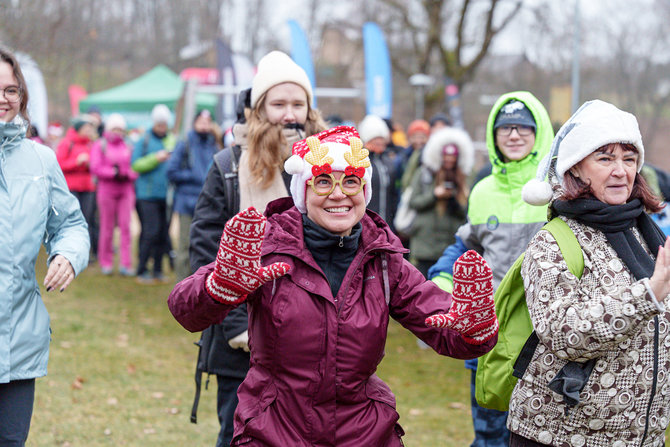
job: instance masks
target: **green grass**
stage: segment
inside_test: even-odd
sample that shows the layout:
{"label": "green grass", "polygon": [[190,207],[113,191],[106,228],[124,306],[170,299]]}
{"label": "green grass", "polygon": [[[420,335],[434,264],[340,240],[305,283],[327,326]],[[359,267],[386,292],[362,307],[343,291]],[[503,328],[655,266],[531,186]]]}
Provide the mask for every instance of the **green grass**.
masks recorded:
{"label": "green grass", "polygon": [[[101,446],[204,446],[213,447],[219,429],[215,410],[216,381],[213,377],[209,390],[202,390],[197,425],[191,424],[189,419],[194,390],[193,378],[197,349],[193,344],[199,334],[190,334],[178,325],[167,309],[166,300],[172,285],[142,286],[128,278],[102,276],[97,266],[87,269],[65,292],[42,293],[51,316],[52,338],[48,375],[37,380],[36,398],[28,446],[92,447]],[[413,335],[397,324],[390,324],[386,354],[378,373],[396,394],[401,426],[407,431],[404,440],[406,446],[466,446],[471,441],[472,433],[469,404],[469,375],[462,362],[437,355],[431,350],[420,350]],[[38,263],[38,283],[42,281],[46,272],[42,255]]]}

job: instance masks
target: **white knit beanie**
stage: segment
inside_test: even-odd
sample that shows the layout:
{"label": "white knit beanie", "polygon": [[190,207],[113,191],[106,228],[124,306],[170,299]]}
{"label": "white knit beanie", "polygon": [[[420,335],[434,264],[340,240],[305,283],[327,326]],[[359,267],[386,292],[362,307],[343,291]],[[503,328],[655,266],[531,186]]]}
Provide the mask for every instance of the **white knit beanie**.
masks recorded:
{"label": "white knit beanie", "polygon": [[348,126],[338,126],[294,143],[292,151],[293,155],[286,160],[284,168],[287,173],[292,175],[290,190],[296,207],[302,213],[306,213],[305,197],[306,191],[306,183],[314,176],[331,173],[336,171],[343,172],[347,175],[355,175],[366,181],[363,190],[367,206],[371,199],[372,189],[371,177],[372,173],[368,150],[364,148],[358,133],[355,128]]}
{"label": "white knit beanie", "polygon": [[113,113],[107,117],[105,121],[105,125],[104,128],[106,132],[108,132],[116,128],[124,130],[126,129],[126,122],[122,115],[118,113]]}
{"label": "white knit beanie", "polygon": [[599,148],[612,143],[632,144],[638,151],[637,171],[639,172],[644,162],[644,148],[637,120],[633,114],[622,111],[613,105],[600,100],[593,100],[584,103],[560,129],[553,140],[550,152],[542,161],[538,167],[536,178],[528,182],[522,189],[522,197],[528,204],[541,206],[549,203],[553,194],[552,188],[545,180],[554,158],[559,185],[563,185],[564,173]]}
{"label": "white knit beanie", "polygon": [[358,130],[361,140],[366,143],[377,137],[381,137],[388,141],[390,140],[390,131],[385,121],[381,118],[375,115],[366,115],[358,126]]}
{"label": "white knit beanie", "polygon": [[155,124],[164,123],[169,124],[171,120],[172,115],[168,107],[164,104],[156,104],[152,110],[151,115],[152,123]]}
{"label": "white knit beanie", "polygon": [[308,104],[312,104],[312,87],[306,72],[286,54],[280,51],[272,51],[266,55],[259,61],[256,74],[252,81],[252,85],[250,103],[251,108],[255,107],[260,97],[270,89],[276,85],[288,82],[294,83],[302,87],[306,91]]}

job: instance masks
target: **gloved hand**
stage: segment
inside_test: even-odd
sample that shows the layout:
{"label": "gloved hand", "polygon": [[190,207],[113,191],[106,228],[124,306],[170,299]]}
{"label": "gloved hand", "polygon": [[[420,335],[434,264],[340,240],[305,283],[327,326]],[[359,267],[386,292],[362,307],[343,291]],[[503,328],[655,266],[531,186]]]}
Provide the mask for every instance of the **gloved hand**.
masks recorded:
{"label": "gloved hand", "polygon": [[246,352],[249,352],[248,339],[248,332],[247,330],[234,337],[229,340],[228,343],[233,349],[242,349]]}
{"label": "gloved hand", "polygon": [[120,182],[127,181],[129,177],[128,176],[127,174],[121,172],[119,166],[117,165],[113,165],[114,171],[114,181]]}
{"label": "gloved hand", "polygon": [[237,304],[245,300],[248,294],[260,287],[266,282],[281,277],[289,271],[290,266],[282,262],[278,262],[263,268],[260,263],[260,252],[266,224],[266,218],[256,211],[255,207],[250,207],[231,218],[226,224],[221,238],[214,270],[206,279],[206,290],[213,299],[226,304]]}
{"label": "gloved hand", "polygon": [[495,335],[498,330],[498,322],[495,312],[493,297],[492,272],[485,260],[475,250],[469,250],[458,258],[454,265],[452,301],[452,305],[448,313],[432,315],[426,319],[426,325],[441,328],[450,328],[462,334],[464,339],[469,343],[478,345],[484,343]]}

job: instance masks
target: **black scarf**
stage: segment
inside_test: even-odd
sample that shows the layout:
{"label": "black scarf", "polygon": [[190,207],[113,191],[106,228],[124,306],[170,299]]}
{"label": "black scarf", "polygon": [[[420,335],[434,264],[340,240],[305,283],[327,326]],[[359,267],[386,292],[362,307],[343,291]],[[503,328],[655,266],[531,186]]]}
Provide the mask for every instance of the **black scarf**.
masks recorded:
{"label": "black scarf", "polygon": [[664,243],[664,234],[645,211],[640,199],[634,199],[624,205],[610,205],[595,199],[576,199],[567,201],[559,200],[554,201],[552,206],[559,215],[575,219],[586,225],[603,232],[615,251],[637,280],[653,276],[655,261],[644,249],[632,232],[632,227],[637,227],[655,258],[658,254],[658,247]]}
{"label": "black scarf", "polygon": [[314,259],[321,268],[325,275],[329,283],[333,297],[337,295],[341,284],[348,269],[355,256],[358,249],[360,237],[362,233],[362,226],[359,222],[353,227],[350,236],[341,236],[331,233],[308,218],[306,214],[302,214],[304,239],[307,247]]}

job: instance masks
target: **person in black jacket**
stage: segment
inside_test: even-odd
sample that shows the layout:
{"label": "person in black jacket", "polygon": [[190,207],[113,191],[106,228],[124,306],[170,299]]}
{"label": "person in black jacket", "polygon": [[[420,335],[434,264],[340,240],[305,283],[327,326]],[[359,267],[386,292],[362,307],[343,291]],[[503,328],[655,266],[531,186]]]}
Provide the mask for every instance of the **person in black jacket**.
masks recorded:
{"label": "person in black jacket", "polygon": [[387,146],[390,140],[390,131],[384,120],[374,115],[366,115],[358,126],[358,130],[362,141],[370,153],[369,157],[373,167],[372,176],[372,186],[375,193],[367,208],[379,214],[395,233],[393,222],[397,207],[398,196],[395,184],[395,169],[393,160],[386,151]]}
{"label": "person in black jacket", "polygon": [[[289,195],[290,176],[283,171],[284,160],[290,156],[293,143],[325,129],[325,124],[318,110],[312,108],[312,89],[306,73],[283,52],[274,51],[261,58],[251,89],[241,93],[238,103],[238,121],[233,128],[234,146],[216,154],[196,204],[190,232],[190,261],[193,271],[215,260],[222,232],[227,221],[241,210],[253,206],[262,213],[269,201]],[[216,447],[229,446],[233,432],[233,417],[237,402],[237,389],[245,377],[249,367],[248,327],[247,306],[239,306],[228,314],[222,323],[210,327],[201,338],[201,355],[199,362],[207,372],[217,374],[217,409],[221,427]]]}

